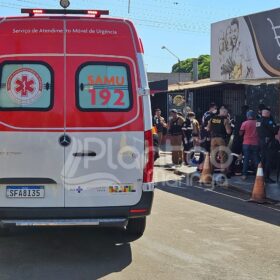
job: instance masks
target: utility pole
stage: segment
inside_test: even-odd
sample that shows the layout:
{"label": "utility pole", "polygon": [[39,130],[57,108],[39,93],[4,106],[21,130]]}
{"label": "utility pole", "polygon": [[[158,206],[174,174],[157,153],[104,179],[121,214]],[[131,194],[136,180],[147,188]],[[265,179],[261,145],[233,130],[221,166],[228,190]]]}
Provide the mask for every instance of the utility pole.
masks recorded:
{"label": "utility pole", "polygon": [[167,51],[178,60],[179,70],[179,84],[181,81],[181,61],[179,57],[171,51],[165,46],[162,46],[161,49],[165,49]]}
{"label": "utility pole", "polygon": [[193,60],[193,80],[194,82],[198,81],[198,60],[199,59],[195,58]]}
{"label": "utility pole", "polygon": [[128,13],[130,13],[130,0],[128,0]]}

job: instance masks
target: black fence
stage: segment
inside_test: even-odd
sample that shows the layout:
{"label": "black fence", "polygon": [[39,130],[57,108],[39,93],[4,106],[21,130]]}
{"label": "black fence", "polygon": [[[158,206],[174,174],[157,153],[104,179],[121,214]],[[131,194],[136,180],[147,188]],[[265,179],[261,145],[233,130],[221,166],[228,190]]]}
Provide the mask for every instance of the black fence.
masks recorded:
{"label": "black fence", "polygon": [[213,102],[219,107],[223,105],[228,108],[229,111],[232,116],[239,115],[241,112],[241,107],[245,104],[246,100],[246,96],[245,85],[240,85],[224,84],[220,85],[190,90],[187,91],[188,99],[193,102],[190,104],[197,116],[197,119],[200,120],[205,112],[209,109],[209,104]]}
{"label": "black fence", "polygon": [[264,85],[256,86],[247,86],[246,89],[246,95],[247,103],[250,107],[251,109],[256,110],[257,110],[259,104],[262,103],[271,108],[271,112],[274,118],[277,123],[280,123],[280,99],[279,101],[280,93],[280,85],[270,85],[262,84]]}
{"label": "black fence", "polygon": [[152,107],[153,113],[156,108],[160,108],[162,110],[162,114],[165,119],[168,119],[168,113],[171,109],[175,108],[185,115],[187,109],[190,108],[195,112],[198,120],[201,121],[203,114],[209,109],[209,104],[213,102],[217,104],[217,106],[226,106],[232,116],[240,115],[242,106],[246,104],[253,110],[257,112],[258,105],[261,103],[271,107],[272,114],[277,122],[280,123],[280,90],[279,85],[267,85],[253,86],[229,84],[221,84],[219,85],[209,86],[172,92],[166,93],[168,92],[157,93],[151,97]]}

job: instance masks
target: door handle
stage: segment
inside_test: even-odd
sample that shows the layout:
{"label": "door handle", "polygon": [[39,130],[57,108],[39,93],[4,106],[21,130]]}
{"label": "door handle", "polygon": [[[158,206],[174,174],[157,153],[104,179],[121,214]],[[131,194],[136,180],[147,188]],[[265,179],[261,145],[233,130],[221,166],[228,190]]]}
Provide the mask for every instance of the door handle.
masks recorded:
{"label": "door handle", "polygon": [[92,151],[87,151],[89,152],[81,152],[73,153],[73,156],[76,157],[95,157],[96,155],[96,153]]}

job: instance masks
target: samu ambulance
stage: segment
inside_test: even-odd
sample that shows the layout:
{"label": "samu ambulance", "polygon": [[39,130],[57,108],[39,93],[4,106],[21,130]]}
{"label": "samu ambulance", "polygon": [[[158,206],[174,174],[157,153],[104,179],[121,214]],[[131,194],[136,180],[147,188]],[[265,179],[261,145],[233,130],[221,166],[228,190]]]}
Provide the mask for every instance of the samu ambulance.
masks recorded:
{"label": "samu ambulance", "polygon": [[128,232],[140,235],[144,232],[146,217],[151,211],[154,186],[152,180],[153,172],[152,123],[149,92],[146,74],[144,69],[142,44],[132,23],[128,20],[103,17],[109,11],[86,10],[22,9],[27,16],[0,18],[0,218],[0,224],[3,230],[10,226],[70,226],[75,225],[124,227]]}

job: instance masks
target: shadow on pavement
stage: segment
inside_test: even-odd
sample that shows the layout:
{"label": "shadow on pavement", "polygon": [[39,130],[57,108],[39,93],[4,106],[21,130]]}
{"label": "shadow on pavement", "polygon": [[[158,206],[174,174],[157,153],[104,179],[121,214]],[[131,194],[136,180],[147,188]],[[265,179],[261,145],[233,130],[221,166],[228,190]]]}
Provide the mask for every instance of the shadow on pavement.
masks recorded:
{"label": "shadow on pavement", "polygon": [[241,194],[237,192],[219,187],[215,187],[213,191],[209,188],[198,185],[191,186],[185,184],[185,178],[181,179],[183,180],[163,182],[159,182],[156,184],[156,188],[166,192],[181,196],[191,200],[195,201],[219,208],[229,211],[252,218],[269,223],[280,226],[280,209],[272,209],[259,204],[251,203],[246,202],[250,197],[249,195]]}
{"label": "shadow on pavement", "polygon": [[115,272],[119,272],[128,266],[132,262],[131,248],[129,242],[134,240],[127,238],[124,231],[119,229],[99,229],[86,227],[82,228],[15,228],[9,237],[0,237],[0,280],[11,279],[41,279],[65,279],[69,280],[74,279],[97,279]]}

